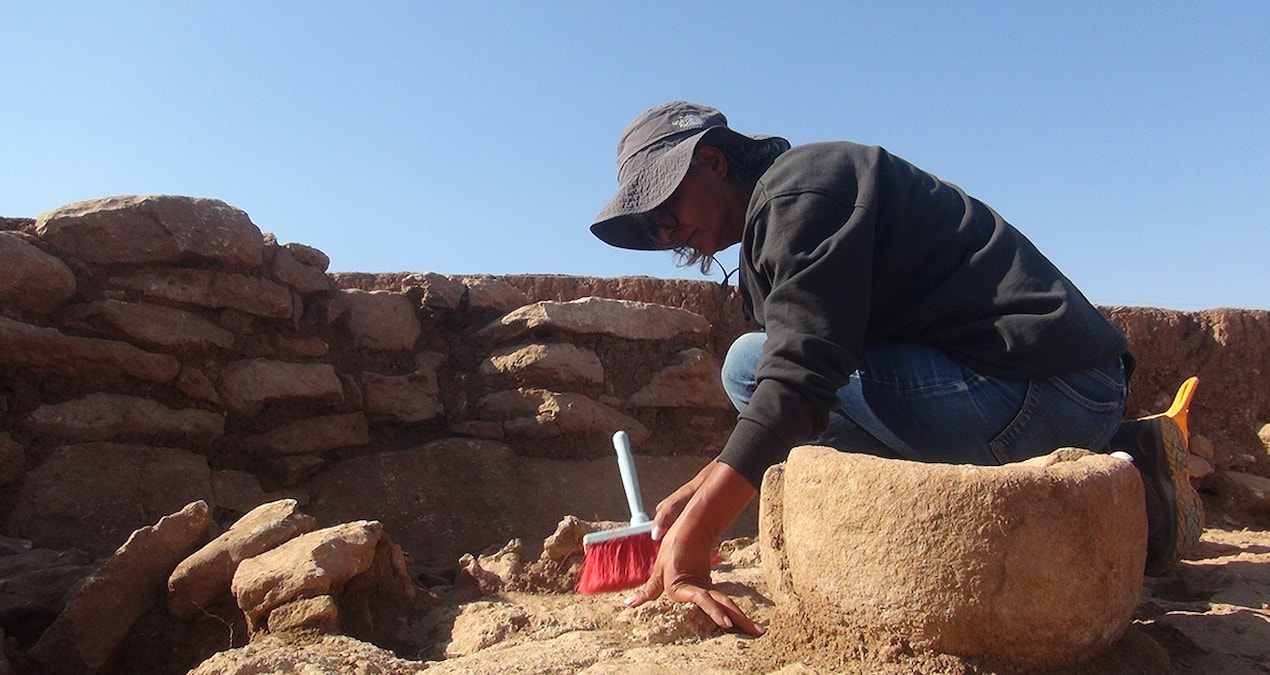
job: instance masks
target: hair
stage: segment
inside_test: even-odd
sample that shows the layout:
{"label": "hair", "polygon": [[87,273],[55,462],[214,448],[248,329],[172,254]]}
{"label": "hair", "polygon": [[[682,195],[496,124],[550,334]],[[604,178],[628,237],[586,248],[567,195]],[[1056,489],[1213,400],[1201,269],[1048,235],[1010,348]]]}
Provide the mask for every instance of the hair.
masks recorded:
{"label": "hair", "polygon": [[[767,170],[779,155],[790,148],[789,142],[782,138],[753,139],[733,133],[724,133],[721,128],[706,133],[698,145],[715,147],[722,152],[726,159],[728,169],[727,180],[739,185],[758,178]],[[697,266],[703,275],[709,274],[716,260],[711,256],[705,255],[690,246],[683,245],[672,249],[676,258],[676,266],[683,267]],[[694,156],[685,175],[691,175],[698,170],[697,160]]]}

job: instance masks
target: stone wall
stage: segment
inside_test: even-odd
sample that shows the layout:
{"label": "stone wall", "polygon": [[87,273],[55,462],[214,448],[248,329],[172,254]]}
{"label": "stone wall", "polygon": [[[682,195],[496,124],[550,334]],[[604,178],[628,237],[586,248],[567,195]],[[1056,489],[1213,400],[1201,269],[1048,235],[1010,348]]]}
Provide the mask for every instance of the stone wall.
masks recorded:
{"label": "stone wall", "polygon": [[[0,434],[0,525],[3,533],[44,547],[110,551],[133,531],[202,498],[223,522],[273,498],[294,497],[328,525],[357,518],[382,519],[408,553],[439,563],[522,532],[528,522],[549,529],[561,515],[623,517],[620,491],[594,506],[587,487],[570,477],[612,474],[610,436],[618,427],[629,431],[647,474],[645,494],[660,496],[722,447],[735,415],[717,381],[719,361],[734,336],[753,327],[742,318],[737,293],[713,283],[636,277],[608,279],[539,275],[327,274],[328,257],[302,243],[279,244],[238,209],[216,200],[150,196],[109,198],[65,206],[36,218],[0,221]],[[1270,322],[1266,312],[1226,310],[1192,313],[1109,307],[1108,315],[1128,333],[1142,364],[1130,404],[1134,412],[1161,411],[1185,376],[1200,375],[1193,428],[1206,455],[1213,495],[1220,496],[1223,475],[1270,475],[1270,462],[1256,432],[1270,417],[1270,395],[1264,385]]]}

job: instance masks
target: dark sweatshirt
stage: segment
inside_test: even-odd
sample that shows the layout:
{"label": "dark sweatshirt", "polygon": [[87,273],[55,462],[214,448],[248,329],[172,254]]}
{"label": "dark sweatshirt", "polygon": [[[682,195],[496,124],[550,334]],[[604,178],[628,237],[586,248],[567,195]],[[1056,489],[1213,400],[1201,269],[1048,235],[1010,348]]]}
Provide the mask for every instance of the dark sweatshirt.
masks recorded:
{"label": "dark sweatshirt", "polygon": [[885,340],[936,347],[982,375],[1024,381],[1077,371],[1106,363],[1127,351],[1127,340],[1035,246],[987,205],[880,148],[837,142],[800,146],[783,153],[760,178],[750,200],[742,241],[740,283],[747,307],[768,335],[756,373],[757,389],[719,457],[757,486],[766,468],[785,459],[792,446],[807,442],[827,426],[828,413],[838,405],[836,392],[859,366],[862,347]]}

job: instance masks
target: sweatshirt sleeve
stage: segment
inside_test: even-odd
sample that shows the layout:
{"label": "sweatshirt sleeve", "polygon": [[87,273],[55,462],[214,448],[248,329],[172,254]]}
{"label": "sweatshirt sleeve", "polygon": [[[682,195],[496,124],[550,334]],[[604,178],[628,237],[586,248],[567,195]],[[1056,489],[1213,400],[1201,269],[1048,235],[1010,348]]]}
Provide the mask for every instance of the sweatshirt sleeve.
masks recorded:
{"label": "sweatshirt sleeve", "polygon": [[848,382],[851,373],[857,369],[869,317],[875,224],[870,210],[818,191],[794,191],[768,197],[763,194],[751,214],[743,244],[743,262],[767,289],[763,303],[763,324],[768,336],[756,372],[757,389],[719,457],[757,486],[766,468],[785,459],[791,447],[807,442],[827,427],[828,413],[838,405],[837,390]]}

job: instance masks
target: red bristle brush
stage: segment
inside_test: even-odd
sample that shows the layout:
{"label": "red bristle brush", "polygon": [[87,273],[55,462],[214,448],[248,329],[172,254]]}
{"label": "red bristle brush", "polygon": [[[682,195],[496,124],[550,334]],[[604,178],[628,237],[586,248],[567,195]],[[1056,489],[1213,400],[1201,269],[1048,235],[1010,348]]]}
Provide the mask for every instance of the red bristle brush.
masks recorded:
{"label": "red bristle brush", "polygon": [[631,515],[630,526],[595,532],[583,536],[584,557],[576,590],[583,594],[616,591],[641,585],[649,578],[658,553],[659,544],[652,539],[651,533],[653,525],[644,511],[629,438],[626,432],[619,430],[613,437],[619,468]]}

